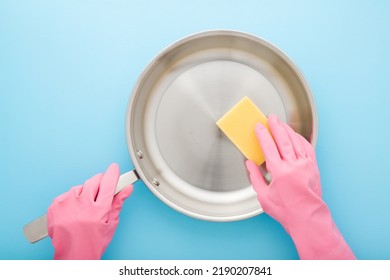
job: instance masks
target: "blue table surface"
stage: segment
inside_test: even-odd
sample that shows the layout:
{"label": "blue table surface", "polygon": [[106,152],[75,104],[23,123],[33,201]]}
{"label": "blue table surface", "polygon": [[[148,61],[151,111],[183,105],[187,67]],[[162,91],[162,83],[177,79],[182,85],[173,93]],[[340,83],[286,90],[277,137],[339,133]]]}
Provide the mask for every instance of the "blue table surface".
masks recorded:
{"label": "blue table surface", "polygon": [[[111,162],[117,162],[123,172],[133,168],[127,148],[124,127],[125,112],[130,93],[142,70],[155,55],[170,43],[190,34],[211,29],[232,29],[250,33],[269,41],[284,51],[302,70],[313,92],[318,111],[319,129],[317,152],[324,197],[341,232],[359,259],[390,259],[390,187],[389,180],[390,54],[390,1],[179,1],[73,1],[2,1],[0,5],[0,142],[0,259],[52,259],[53,249],[49,237],[31,246],[25,239],[22,232],[23,225],[45,212],[53,198],[97,173],[104,171]],[[103,259],[299,259],[291,239],[280,224],[265,214],[237,222],[215,223],[193,219],[171,209],[154,196],[142,182],[137,182],[132,196],[124,205],[119,226],[111,243],[104,254]]]}

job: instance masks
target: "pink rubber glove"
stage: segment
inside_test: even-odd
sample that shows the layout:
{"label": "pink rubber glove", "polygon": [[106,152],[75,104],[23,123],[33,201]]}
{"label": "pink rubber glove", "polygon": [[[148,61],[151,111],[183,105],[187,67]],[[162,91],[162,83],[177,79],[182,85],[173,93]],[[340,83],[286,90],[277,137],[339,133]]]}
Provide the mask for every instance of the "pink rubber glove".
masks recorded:
{"label": "pink rubber glove", "polygon": [[54,259],[100,259],[113,236],[119,220],[119,213],[122,207],[124,200],[129,197],[133,190],[133,186],[130,185],[114,196],[115,189],[119,178],[119,168],[117,164],[111,164],[104,174],[98,174],[88,180],[82,185],[74,187],[68,192],[56,197],[47,212],[48,226],[48,233],[52,240],[52,243],[55,249]]}
{"label": "pink rubber glove", "polygon": [[266,160],[266,168],[271,176],[271,180],[268,184],[258,166],[252,161],[247,160],[246,165],[250,175],[250,180],[254,189],[258,195],[258,199],[264,211],[280,223],[291,236],[301,259],[356,259],[353,253],[337,228],[331,216],[329,209],[322,199],[321,194],[320,174],[317,165],[314,149],[310,143],[286,124],[282,123],[275,115],[269,115],[268,122],[272,135],[261,123],[256,126],[255,131]]}

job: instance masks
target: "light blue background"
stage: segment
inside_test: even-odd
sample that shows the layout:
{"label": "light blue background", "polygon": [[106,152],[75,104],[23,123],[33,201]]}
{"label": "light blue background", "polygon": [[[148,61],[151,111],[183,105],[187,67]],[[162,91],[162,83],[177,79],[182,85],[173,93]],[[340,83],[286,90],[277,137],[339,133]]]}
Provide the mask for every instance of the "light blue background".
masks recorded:
{"label": "light blue background", "polygon": [[[24,224],[45,212],[53,198],[95,174],[104,171],[110,162],[118,162],[123,172],[133,167],[126,145],[124,128],[125,112],[130,92],[143,69],[154,55],[170,43],[190,34],[211,29],[232,29],[251,33],[267,40],[279,47],[301,68],[314,94],[319,113],[319,136],[317,152],[323,187],[323,195],[331,210],[336,224],[359,259],[390,259],[389,119],[390,115],[390,6],[388,1],[126,1],[64,1],[34,1],[0,0],[0,11],[0,259],[51,259],[54,252],[49,238],[32,245],[25,240],[21,230]],[[298,255],[290,238],[278,223],[264,214],[244,221],[225,223],[213,223],[193,219],[174,211],[154,197],[142,182],[137,182],[133,196],[125,203],[117,231],[105,254],[104,259],[297,259]]]}

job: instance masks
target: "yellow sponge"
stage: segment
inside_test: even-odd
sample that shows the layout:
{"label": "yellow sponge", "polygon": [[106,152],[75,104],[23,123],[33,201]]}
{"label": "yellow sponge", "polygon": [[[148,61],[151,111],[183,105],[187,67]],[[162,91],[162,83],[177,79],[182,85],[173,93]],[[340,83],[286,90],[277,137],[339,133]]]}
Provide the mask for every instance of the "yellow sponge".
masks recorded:
{"label": "yellow sponge", "polygon": [[267,119],[265,116],[248,97],[244,97],[231,109],[222,117],[217,121],[217,125],[243,154],[246,158],[254,161],[258,165],[262,164],[265,160],[263,153],[261,149],[254,131],[257,123],[261,123],[268,128]]}

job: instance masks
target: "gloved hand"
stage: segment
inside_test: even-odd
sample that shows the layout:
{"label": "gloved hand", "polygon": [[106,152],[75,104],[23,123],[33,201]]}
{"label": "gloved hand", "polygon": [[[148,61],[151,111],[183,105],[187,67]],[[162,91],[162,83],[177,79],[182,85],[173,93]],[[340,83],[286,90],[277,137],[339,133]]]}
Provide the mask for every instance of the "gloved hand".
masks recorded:
{"label": "gloved hand", "polygon": [[271,176],[269,184],[258,167],[253,161],[247,160],[246,165],[253,188],[257,192],[259,201],[264,211],[280,223],[291,236],[301,259],[355,259],[354,255],[334,223],[328,208],[322,199],[321,192],[320,174],[317,165],[314,149],[310,143],[286,124],[282,123],[275,115],[269,115],[268,123],[272,136],[264,126],[260,124],[256,126],[255,131],[266,160],[266,168]]}
{"label": "gloved hand", "polygon": [[133,186],[130,185],[114,196],[115,189],[119,178],[119,168],[117,164],[111,164],[104,174],[98,174],[89,179],[82,185],[74,187],[69,191],[55,198],[47,212],[48,226],[48,235],[52,238],[52,243],[55,249],[54,259],[100,259],[113,236],[119,220],[119,213],[122,207],[123,202],[133,192]]}

